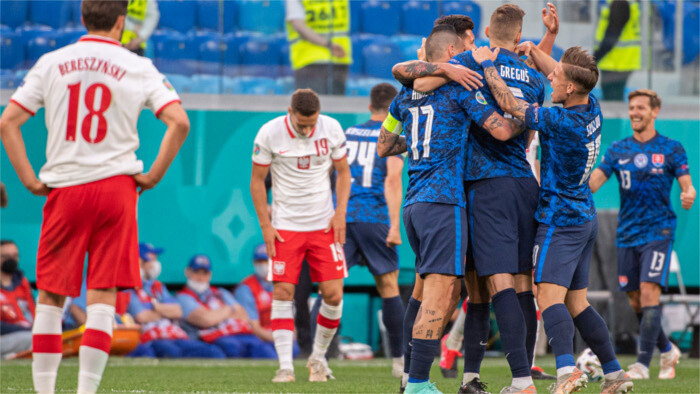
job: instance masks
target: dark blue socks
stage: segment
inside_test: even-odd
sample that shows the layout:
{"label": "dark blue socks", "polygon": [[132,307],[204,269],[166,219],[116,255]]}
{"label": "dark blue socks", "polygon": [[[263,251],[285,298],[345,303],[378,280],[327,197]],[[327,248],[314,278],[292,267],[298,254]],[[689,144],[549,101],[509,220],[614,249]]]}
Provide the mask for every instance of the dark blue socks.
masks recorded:
{"label": "dark blue socks", "polygon": [[560,303],[552,305],[542,312],[542,316],[547,337],[549,342],[556,357],[556,369],[576,366],[573,353],[573,341],[575,330],[574,324],[568,310],[565,305]]}
{"label": "dark blue socks", "polygon": [[411,296],[405,311],[403,323],[403,339],[404,361],[404,372],[409,373],[411,363],[412,335],[413,328],[417,314],[422,303]]}
{"label": "dark blue socks", "polygon": [[[661,353],[666,352],[671,350],[672,348],[671,344],[664,332],[662,325],[659,330],[659,334],[657,338],[656,346]],[[636,314],[641,327],[641,322],[643,314],[641,312]],[[663,310],[660,305],[661,313]]]}
{"label": "dark blue socks", "polygon": [[490,303],[468,303],[464,325],[464,372],[479,373],[481,363],[484,357],[487,342],[490,330]]}
{"label": "dark blue socks", "polygon": [[408,383],[421,383],[429,380],[430,369],[440,345],[440,339],[420,339],[412,338],[412,347],[411,362]]}
{"label": "dark blue socks", "polygon": [[661,328],[661,309],[659,305],[642,308],[642,318],[640,322],[640,340],[638,362],[648,367],[652,359],[654,348],[657,342]]}
{"label": "dark blue socks", "polygon": [[404,313],[404,308],[400,296],[396,296],[391,298],[383,298],[382,309],[383,323],[387,330],[390,348],[392,357],[401,357],[403,353],[402,345],[403,347],[403,333],[402,329]]}
{"label": "dark blue socks", "polygon": [[533,291],[525,291],[517,294],[520,305],[525,321],[527,331],[526,338],[526,346],[527,356],[530,367],[531,367],[534,359],[534,351],[537,335],[537,313]]}
{"label": "dark blue socks", "polygon": [[609,336],[608,329],[603,319],[595,310],[592,306],[590,306],[574,318],[574,323],[581,336],[591,349],[598,357],[604,372],[606,374],[620,370],[621,368],[613,350]]}
{"label": "dark blue socks", "polygon": [[524,317],[515,290],[511,288],[500,291],[493,296],[492,300],[501,337],[502,346],[511,370],[513,378],[525,377],[529,377],[531,374],[525,346],[526,328],[523,323]]}
{"label": "dark blue socks", "polygon": [[322,300],[320,293],[316,298],[314,303],[310,312],[310,332],[312,343],[314,342],[316,328],[317,320],[319,314]]}

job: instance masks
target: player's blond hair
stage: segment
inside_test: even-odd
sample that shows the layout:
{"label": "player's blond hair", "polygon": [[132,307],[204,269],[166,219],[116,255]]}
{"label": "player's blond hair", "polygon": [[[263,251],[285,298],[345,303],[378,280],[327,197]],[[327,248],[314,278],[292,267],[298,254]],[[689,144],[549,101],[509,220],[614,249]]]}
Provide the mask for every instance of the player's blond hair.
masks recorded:
{"label": "player's blond hair", "polygon": [[515,40],[522,29],[523,20],[525,13],[517,4],[504,4],[496,9],[491,16],[489,26],[489,38],[499,42],[510,42]]}
{"label": "player's blond hair", "polygon": [[561,60],[565,77],[570,81],[578,85],[584,90],[583,94],[588,94],[595,86],[598,80],[599,75],[599,71],[594,57],[585,50],[578,46],[567,48],[562,57]]}
{"label": "player's blond hair", "polygon": [[649,98],[649,102],[652,109],[661,108],[661,100],[657,93],[650,89],[638,89],[629,93],[628,100],[630,100],[635,97],[644,96]]}

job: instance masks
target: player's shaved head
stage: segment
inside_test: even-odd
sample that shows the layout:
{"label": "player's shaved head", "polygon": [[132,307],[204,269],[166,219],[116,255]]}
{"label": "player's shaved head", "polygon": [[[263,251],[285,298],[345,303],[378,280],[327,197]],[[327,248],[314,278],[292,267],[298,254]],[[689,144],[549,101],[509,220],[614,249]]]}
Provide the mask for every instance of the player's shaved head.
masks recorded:
{"label": "player's shaved head", "polygon": [[474,25],[473,21],[469,16],[456,14],[442,16],[435,20],[434,26],[446,25],[450,25],[454,28],[456,33],[460,38],[464,39],[467,35],[467,31],[471,31],[474,29]]}
{"label": "player's shaved head", "polygon": [[320,100],[317,94],[312,89],[298,89],[292,94],[291,107],[292,112],[297,113],[303,116],[311,116],[320,112]]}
{"label": "player's shaved head", "polygon": [[115,25],[119,16],[125,16],[127,12],[128,1],[122,0],[82,0],[81,11],[83,22],[88,31],[111,31]]}
{"label": "player's shaved head", "polygon": [[380,83],[373,87],[370,93],[370,106],[372,111],[380,111],[387,112],[390,105],[392,101],[398,92],[396,88],[392,85],[388,83]]}
{"label": "player's shaved head", "polygon": [[496,9],[491,16],[489,26],[489,37],[490,39],[500,43],[505,43],[515,41],[517,37],[521,32],[522,28],[523,20],[525,13],[520,7],[514,4],[504,4]]}
{"label": "player's shaved head", "polygon": [[434,27],[430,34],[426,40],[425,45],[426,61],[436,61],[444,57],[450,45],[454,46],[458,53],[464,51],[464,46],[463,41],[456,32],[453,26],[449,25],[439,25]]}
{"label": "player's shaved head", "polygon": [[565,77],[570,81],[580,86],[585,91],[580,93],[588,94],[595,86],[598,80],[599,75],[599,71],[594,57],[586,51],[580,47],[576,46],[570,48],[565,51],[561,59],[562,67]]}

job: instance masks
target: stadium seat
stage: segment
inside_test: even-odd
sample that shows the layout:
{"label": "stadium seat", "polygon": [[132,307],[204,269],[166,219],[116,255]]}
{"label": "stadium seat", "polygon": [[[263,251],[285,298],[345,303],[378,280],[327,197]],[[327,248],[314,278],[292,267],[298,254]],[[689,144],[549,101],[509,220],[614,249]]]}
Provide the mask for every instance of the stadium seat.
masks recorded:
{"label": "stadium seat", "polygon": [[222,91],[221,86],[222,80],[220,76],[208,75],[196,75],[192,77],[191,93],[212,94],[220,94]]}
{"label": "stadium seat", "polygon": [[49,26],[55,29],[63,27],[68,23],[72,14],[71,2],[60,0],[33,0],[29,2],[29,21],[38,24]]}
{"label": "stadium seat", "polygon": [[350,1],[350,7],[351,29],[352,34],[361,32],[361,18],[362,6],[361,8],[362,2],[360,1]]}
{"label": "stadium seat", "polygon": [[12,32],[10,33],[3,33],[0,39],[0,69],[7,71],[13,70],[23,66],[25,56],[24,55],[25,51],[21,37],[19,33]]}
{"label": "stadium seat", "polygon": [[417,60],[417,50],[420,48],[423,36],[411,35],[399,35],[397,36],[391,37],[391,41],[397,45],[398,45],[401,50],[403,61],[412,60]]}
{"label": "stadium seat", "polygon": [[226,33],[233,33],[238,30],[237,23],[239,3],[238,1],[223,1],[223,31]]}
{"label": "stadium seat", "polygon": [[228,78],[224,79],[224,93],[229,94],[243,94],[258,95],[281,94],[281,90],[278,86],[275,79],[260,77],[256,77],[242,76],[244,77]]}
{"label": "stadium seat", "polygon": [[403,55],[399,46],[388,40],[373,43],[364,48],[362,53],[364,60],[365,73],[370,77],[390,79],[393,78],[391,70],[394,65],[402,61]]}
{"label": "stadium seat", "polygon": [[284,25],[285,13],[284,2],[275,0],[243,0],[239,2],[238,13],[238,25],[241,30],[252,31],[256,31],[270,34],[280,32],[284,30]]}
{"label": "stadium seat", "polygon": [[87,34],[87,30],[83,26],[79,27],[74,27],[61,29],[57,31],[56,40],[56,47],[60,48],[73,43],[77,42],[83,35]]}
{"label": "stadium seat", "polygon": [[[682,36],[683,54],[682,61],[684,65],[692,62],[697,58],[700,45],[700,4],[696,1],[684,1],[683,14],[683,32]],[[651,2],[656,9],[657,13],[661,18],[663,24],[662,31],[662,42],[665,48],[670,51],[674,51],[675,45],[675,22],[676,6],[675,1],[663,1]]]}
{"label": "stadium seat", "polygon": [[10,26],[8,27],[16,28],[23,24],[27,21],[28,7],[28,0],[4,0],[0,2],[0,24]]}
{"label": "stadium seat", "polygon": [[294,78],[290,76],[285,77],[277,78],[275,82],[277,87],[276,88],[277,94],[289,94],[293,93],[295,85],[294,84]]}
{"label": "stadium seat", "polygon": [[185,75],[175,74],[166,74],[165,76],[175,89],[177,93],[191,93],[192,86],[192,82],[191,78]]}
{"label": "stadium seat", "polygon": [[247,76],[274,77],[278,76],[281,63],[280,56],[280,42],[273,36],[269,36],[252,34],[247,41],[240,46],[240,62],[242,75]]}
{"label": "stadium seat", "polygon": [[52,35],[36,37],[27,42],[25,56],[26,66],[29,67],[33,66],[36,61],[44,54],[57,49],[57,43],[56,36],[52,34]]}
{"label": "stadium seat", "polygon": [[224,75],[228,77],[234,77],[239,76],[240,72],[239,61],[240,63],[240,52],[239,47],[248,40],[249,36],[248,35],[232,34],[225,34],[222,39],[222,54],[224,71]]}
{"label": "stadium seat", "polygon": [[290,58],[289,51],[289,46],[285,37],[283,37],[283,41],[280,45],[280,61],[281,65],[279,74],[284,77],[285,76],[289,76],[293,75],[293,71],[292,71]]}
{"label": "stadium seat", "polygon": [[74,26],[82,27],[81,16],[81,0],[65,0],[70,3],[69,8],[71,9],[70,14],[71,14],[70,19]]}
{"label": "stadium seat", "polygon": [[15,72],[8,70],[0,70],[0,89],[16,89],[22,81],[22,78],[17,76]]}
{"label": "stadium seat", "polygon": [[365,47],[380,39],[385,40],[385,38],[381,36],[373,34],[356,34],[351,37],[352,43],[353,63],[350,67],[350,75],[361,75],[365,74],[363,51]]}
{"label": "stadium seat", "polygon": [[351,78],[347,80],[346,89],[346,96],[369,96],[372,88],[378,84],[386,82],[391,84],[400,89],[400,84],[393,79],[369,78]]}
{"label": "stadium seat", "polygon": [[219,0],[200,0],[196,2],[197,12],[196,11],[197,19],[197,27],[200,29],[205,29],[218,31],[219,27]]}
{"label": "stadium seat", "polygon": [[162,73],[172,73],[190,75],[197,73],[197,66],[198,48],[195,48],[194,40],[192,37],[183,35],[178,33],[172,33],[163,37],[159,37],[156,41],[155,54],[155,65]]}
{"label": "stadium seat", "polygon": [[387,1],[371,0],[363,3],[361,9],[361,28],[363,32],[391,36],[399,33],[400,23],[400,3],[395,1]]}
{"label": "stadium seat", "polygon": [[462,0],[460,1],[451,1],[442,3],[442,8],[441,15],[460,14],[468,16],[471,18],[474,24],[474,33],[478,38],[481,24],[481,7],[476,2],[467,0]]}
{"label": "stadium seat", "polygon": [[196,2],[192,0],[171,0],[167,1],[162,1],[158,2],[158,6],[160,14],[159,27],[171,29],[179,32],[184,33],[194,28],[195,24],[196,10]]}
{"label": "stadium seat", "polygon": [[412,34],[427,37],[430,33],[432,29],[434,20],[438,17],[438,1],[423,1],[411,0],[402,5],[403,12],[401,20],[403,33],[408,34]]}
{"label": "stadium seat", "polygon": [[203,74],[221,74],[223,41],[216,35],[212,36],[201,36],[195,38],[195,44],[199,51],[198,59],[199,63],[199,72]]}

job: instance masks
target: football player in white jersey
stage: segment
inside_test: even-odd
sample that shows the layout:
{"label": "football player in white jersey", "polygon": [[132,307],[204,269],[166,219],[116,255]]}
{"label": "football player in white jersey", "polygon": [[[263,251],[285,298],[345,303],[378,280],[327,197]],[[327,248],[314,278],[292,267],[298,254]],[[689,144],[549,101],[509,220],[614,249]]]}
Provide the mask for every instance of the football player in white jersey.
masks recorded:
{"label": "football player in white jersey", "polygon": [[[294,325],[292,301],[303,258],[308,261],[312,280],[317,282],[323,299],[318,317],[313,349],[307,365],[310,371],[309,381],[326,381],[328,376],[325,353],[339,324],[342,313],[343,278],[348,277],[343,250],[345,240],[346,212],[350,189],[351,178],[346,156],[346,139],[343,129],[335,119],[320,114],[320,102],[316,93],[309,89],[299,89],[293,95],[287,115],[275,118],[261,127],[255,139],[253,154],[251,193],[270,259],[268,279],[273,281],[273,299],[271,315],[271,326],[280,366],[272,382],[291,382],[295,380],[292,358]],[[271,220],[267,208],[267,198],[264,182],[269,169],[271,171],[273,200]],[[330,182],[330,174],[333,168],[337,171],[336,190],[337,205],[334,210]]]}
{"label": "football player in white jersey", "polygon": [[[66,296],[79,296],[86,252],[88,256],[87,283],[87,319],[80,349],[78,393],[93,393],[97,391],[110,349],[117,288],[141,287],[139,264],[136,211],[138,186],[142,191],[152,188],[161,180],[188,134],[189,121],[173,88],[148,59],[132,54],[119,43],[127,10],[127,1],[83,0],[81,8],[82,20],[89,33],[77,42],[42,56],[27,74],[0,118],[0,136],[9,158],[21,181],[34,195],[47,196],[38,250],[36,276],[39,293],[33,329],[33,379],[36,392],[53,393],[62,353],[61,324],[62,307]],[[143,164],[134,154],[140,143],[135,125],[144,106],[150,109],[168,126],[159,152],[149,172],[143,173]],[[40,107],[45,107],[45,117],[48,134],[45,163],[37,177],[28,159],[20,128]]]}

